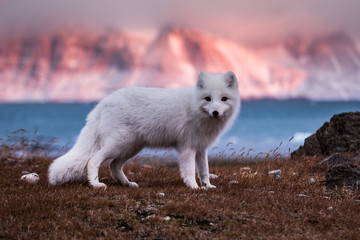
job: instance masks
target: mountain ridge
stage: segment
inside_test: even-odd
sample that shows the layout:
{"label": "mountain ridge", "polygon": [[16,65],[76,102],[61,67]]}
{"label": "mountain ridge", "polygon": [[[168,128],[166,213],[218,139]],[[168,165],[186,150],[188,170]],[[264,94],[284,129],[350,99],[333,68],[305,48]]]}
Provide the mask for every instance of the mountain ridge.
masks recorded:
{"label": "mountain ridge", "polygon": [[222,72],[230,70],[235,72],[239,81],[239,88],[242,99],[290,99],[297,98],[315,100],[360,100],[360,51],[349,35],[343,32],[338,32],[306,41],[299,38],[293,38],[286,42],[259,48],[251,48],[229,40],[197,31],[172,27],[166,27],[153,36],[146,34],[136,34],[126,31],[109,30],[101,32],[65,30],[55,34],[46,34],[29,38],[10,40],[0,39],[0,91],[1,89],[0,101],[5,102],[79,102],[97,101],[118,88],[130,85],[158,87],[189,87],[194,85],[199,71]]}

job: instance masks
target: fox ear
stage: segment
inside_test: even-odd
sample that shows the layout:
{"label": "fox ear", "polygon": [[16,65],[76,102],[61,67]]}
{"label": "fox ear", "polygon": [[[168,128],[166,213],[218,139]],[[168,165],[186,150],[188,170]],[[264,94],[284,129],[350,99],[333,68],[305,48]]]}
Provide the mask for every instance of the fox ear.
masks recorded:
{"label": "fox ear", "polygon": [[226,73],[225,76],[225,80],[227,84],[227,87],[232,88],[237,88],[238,84],[237,85],[237,80],[235,74],[231,71],[230,71]]}
{"label": "fox ear", "polygon": [[205,88],[204,87],[204,82],[205,72],[203,71],[202,70],[199,74],[196,86],[201,89]]}

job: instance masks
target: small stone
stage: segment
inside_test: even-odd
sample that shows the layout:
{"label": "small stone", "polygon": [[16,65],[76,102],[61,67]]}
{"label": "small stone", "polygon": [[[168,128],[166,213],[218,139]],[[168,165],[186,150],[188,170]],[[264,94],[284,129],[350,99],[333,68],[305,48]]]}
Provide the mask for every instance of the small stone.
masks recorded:
{"label": "small stone", "polygon": [[209,177],[211,179],[217,179],[218,177],[219,176],[215,174],[211,174],[210,172]]}
{"label": "small stone", "polygon": [[28,173],[30,174],[26,174],[21,177],[21,180],[27,182],[27,183],[36,184],[40,179],[38,174],[36,173]]}
{"label": "small stone", "polygon": [[316,180],[314,177],[312,177],[308,180],[309,182],[309,183],[313,184],[314,182],[315,184]]}
{"label": "small stone", "polygon": [[161,192],[157,194],[161,197],[165,197],[165,193]]}
{"label": "small stone", "polygon": [[229,182],[229,185],[236,184],[240,183],[239,182],[235,180],[233,180]]}
{"label": "small stone", "polygon": [[154,214],[147,216],[146,219],[152,219],[156,217],[156,215]]}
{"label": "small stone", "polygon": [[163,219],[166,221],[170,221],[171,219],[171,217],[167,216],[166,215]]}
{"label": "small stone", "polygon": [[279,169],[275,170],[273,170],[268,172],[268,175],[276,175],[274,176],[278,175],[281,175],[282,173],[283,172]]}
{"label": "small stone", "polygon": [[309,196],[305,194],[296,194],[297,197],[303,198],[307,198]]}
{"label": "small stone", "polygon": [[334,208],[331,206],[326,209],[331,210]]}

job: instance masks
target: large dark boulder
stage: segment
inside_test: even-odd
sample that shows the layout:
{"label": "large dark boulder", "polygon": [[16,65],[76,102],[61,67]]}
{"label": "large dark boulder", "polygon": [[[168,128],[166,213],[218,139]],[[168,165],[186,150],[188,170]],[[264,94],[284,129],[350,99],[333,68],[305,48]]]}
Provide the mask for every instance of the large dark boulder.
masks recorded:
{"label": "large dark boulder", "polygon": [[315,165],[315,167],[328,166],[332,167],[333,166],[340,164],[349,163],[356,163],[360,162],[360,159],[356,158],[345,158],[339,153],[335,153],[328,157],[323,160]]}
{"label": "large dark boulder", "polygon": [[329,155],[335,153],[349,153],[354,156],[358,155],[360,152],[360,112],[349,112],[334,115],[330,120],[330,122],[325,122],[323,126],[316,131],[316,133],[305,139],[304,145],[299,147],[299,149],[291,153],[291,157],[302,156]]}
{"label": "large dark boulder", "polygon": [[360,185],[360,168],[352,163],[346,162],[345,163],[336,165],[331,167],[328,172],[326,176],[326,186],[329,187],[341,187],[345,186],[351,189],[359,189]]}

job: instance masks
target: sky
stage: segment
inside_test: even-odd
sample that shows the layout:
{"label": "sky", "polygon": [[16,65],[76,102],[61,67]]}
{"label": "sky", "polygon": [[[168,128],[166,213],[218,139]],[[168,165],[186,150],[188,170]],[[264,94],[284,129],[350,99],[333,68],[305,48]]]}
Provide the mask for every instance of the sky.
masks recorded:
{"label": "sky", "polygon": [[304,0],[300,1],[286,0],[224,0],[220,1],[210,0],[126,0],[30,0],[0,0],[0,37],[19,36],[55,31],[62,27],[76,27],[100,29],[111,28],[129,30],[155,30],[165,26],[183,27],[207,32],[211,34],[229,38],[233,40],[247,42],[268,42],[280,40],[290,35],[299,35],[311,37],[317,34],[326,34],[330,32],[341,30],[348,32],[357,38],[360,36],[360,0]]}

